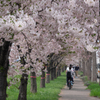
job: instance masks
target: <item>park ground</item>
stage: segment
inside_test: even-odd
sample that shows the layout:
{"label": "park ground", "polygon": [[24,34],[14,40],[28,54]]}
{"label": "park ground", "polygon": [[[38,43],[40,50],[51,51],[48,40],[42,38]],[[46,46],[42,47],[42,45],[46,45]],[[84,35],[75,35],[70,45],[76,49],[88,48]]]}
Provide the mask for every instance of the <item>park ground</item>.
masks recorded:
{"label": "park ground", "polygon": [[[40,88],[40,81],[41,77],[37,77],[37,93],[31,93],[30,91],[31,85],[30,76],[28,80],[27,93],[27,100],[100,100],[100,98],[99,98],[96,97],[91,97],[90,95],[90,91],[92,90],[87,89],[87,86],[85,86],[83,81],[81,77],[79,75],[77,79],[76,77],[74,80],[75,82],[71,90],[69,90],[66,84],[66,74],[67,73],[63,72],[61,74],[61,76],[60,76],[55,79],[50,81],[50,83],[49,83],[44,84],[47,86],[44,88]],[[7,100],[17,100],[19,92],[19,91],[16,87],[12,85],[8,90],[7,88],[7,96],[8,94]],[[99,86],[100,88],[99,84],[97,85],[94,84],[93,89],[95,85],[95,89],[96,88],[99,90],[95,90],[97,91],[95,92],[99,94],[99,97],[100,97],[100,90]],[[17,88],[19,85],[20,84],[16,84]]]}

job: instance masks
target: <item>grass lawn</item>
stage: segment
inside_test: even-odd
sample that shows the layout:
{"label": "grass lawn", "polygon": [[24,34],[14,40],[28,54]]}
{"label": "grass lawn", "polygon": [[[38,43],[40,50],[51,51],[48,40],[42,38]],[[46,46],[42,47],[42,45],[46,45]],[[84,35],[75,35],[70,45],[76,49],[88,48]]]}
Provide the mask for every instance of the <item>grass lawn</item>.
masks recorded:
{"label": "grass lawn", "polygon": [[99,97],[100,99],[100,87],[99,83],[92,83],[88,86],[89,87],[87,88],[91,90],[90,95],[90,96]]}
{"label": "grass lawn", "polygon": [[[99,83],[89,81],[87,76],[83,76],[82,78],[83,78],[84,85],[89,86],[86,88],[90,90],[90,96],[97,97],[99,97],[100,99],[100,87]],[[83,75],[83,72],[79,71],[79,74],[80,76]]]}
{"label": "grass lawn", "polygon": [[[50,83],[46,83],[45,86],[47,87],[43,88],[40,88],[40,77],[37,77],[37,93],[34,94],[30,92],[30,87],[31,83],[30,82],[30,77],[28,81],[27,92],[27,100],[58,100],[59,96],[58,94],[59,94],[61,89],[63,88],[66,83],[66,73],[64,72],[60,74],[62,75],[56,78],[58,79],[51,80]],[[13,86],[11,86],[10,89],[7,89],[7,93],[8,95],[7,100],[17,100],[18,96],[19,90]]]}

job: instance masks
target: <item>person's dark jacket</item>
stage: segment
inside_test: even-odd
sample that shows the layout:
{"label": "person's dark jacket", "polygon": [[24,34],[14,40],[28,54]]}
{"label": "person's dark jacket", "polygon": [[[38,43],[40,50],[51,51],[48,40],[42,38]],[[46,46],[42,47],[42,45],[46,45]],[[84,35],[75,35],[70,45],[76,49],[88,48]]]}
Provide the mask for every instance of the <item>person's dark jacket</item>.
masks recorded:
{"label": "person's dark jacket", "polygon": [[75,71],[78,71],[79,70],[79,66],[76,66],[75,69]]}

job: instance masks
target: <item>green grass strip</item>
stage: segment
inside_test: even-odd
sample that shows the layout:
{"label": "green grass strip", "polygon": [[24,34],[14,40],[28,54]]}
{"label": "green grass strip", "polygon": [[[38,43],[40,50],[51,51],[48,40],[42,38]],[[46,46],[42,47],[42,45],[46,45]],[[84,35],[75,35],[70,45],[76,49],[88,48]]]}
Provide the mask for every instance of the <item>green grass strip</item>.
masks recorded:
{"label": "green grass strip", "polygon": [[[46,83],[45,85],[47,86],[44,88],[40,88],[40,77],[37,77],[37,93],[35,93],[35,94],[30,92],[30,84],[31,86],[30,78],[28,79],[27,94],[27,100],[58,100],[59,96],[58,94],[59,94],[61,89],[63,88],[66,83],[66,73],[64,72],[60,74],[62,75],[56,78],[58,79],[51,80],[50,83]],[[7,89],[7,93],[8,95],[7,100],[17,100],[18,98],[19,90],[17,89],[13,86],[11,86],[10,89]]]}
{"label": "green grass strip", "polygon": [[100,99],[100,87],[99,83],[91,83],[88,87],[89,90],[90,88],[90,96],[99,97]]}

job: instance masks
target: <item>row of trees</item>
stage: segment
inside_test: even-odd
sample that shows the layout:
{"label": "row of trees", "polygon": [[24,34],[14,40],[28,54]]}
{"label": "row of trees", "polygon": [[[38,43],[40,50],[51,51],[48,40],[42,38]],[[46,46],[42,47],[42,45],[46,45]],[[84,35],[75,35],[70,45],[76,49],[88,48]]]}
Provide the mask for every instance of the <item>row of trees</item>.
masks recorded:
{"label": "row of trees", "polygon": [[[80,61],[80,68],[83,73],[83,75],[88,77],[88,81],[89,80],[93,82],[97,82],[97,67],[96,56],[96,52],[92,52],[86,51],[85,54],[88,58],[86,58],[82,57]],[[88,55],[89,55],[89,56],[88,57]]]}
{"label": "row of trees", "polygon": [[[40,86],[41,88],[45,88],[45,83],[50,83],[50,80],[54,80],[55,79],[62,74],[60,73],[65,71],[63,70],[66,70],[66,66],[63,61],[62,61],[64,57],[60,57],[62,56],[62,53],[58,55],[55,55],[54,53],[50,55],[48,59],[49,61],[48,60],[49,63],[45,65],[43,69],[41,69],[42,74],[41,75],[41,79]],[[23,77],[25,76],[22,76],[21,81],[20,87],[19,90],[20,90],[19,93],[18,100],[27,100],[27,86],[28,76],[29,75],[25,74],[26,78]],[[30,74],[31,82],[31,87],[30,91],[33,93],[36,93],[37,91],[37,86],[36,77],[37,77],[35,72],[31,72]],[[48,69],[47,70],[45,73],[44,69]]]}

